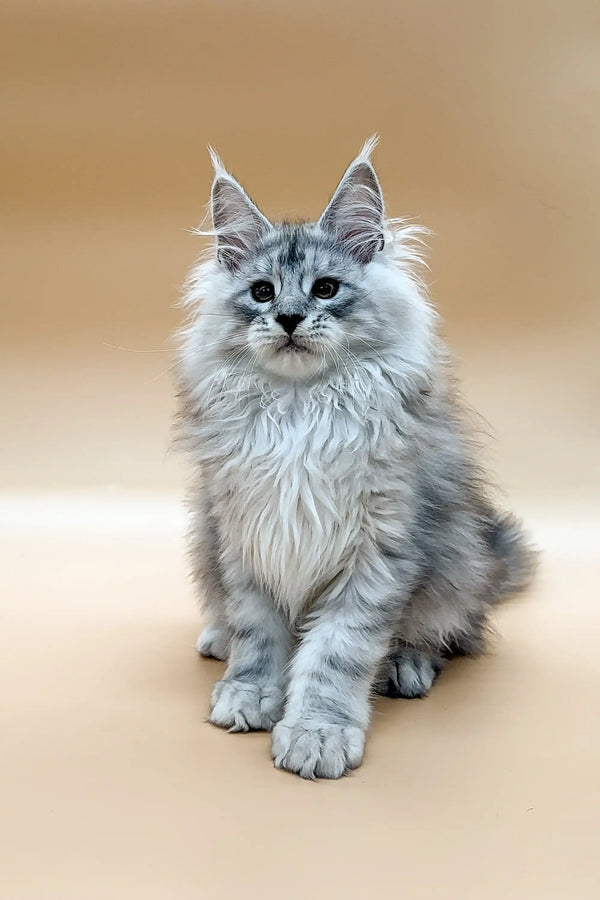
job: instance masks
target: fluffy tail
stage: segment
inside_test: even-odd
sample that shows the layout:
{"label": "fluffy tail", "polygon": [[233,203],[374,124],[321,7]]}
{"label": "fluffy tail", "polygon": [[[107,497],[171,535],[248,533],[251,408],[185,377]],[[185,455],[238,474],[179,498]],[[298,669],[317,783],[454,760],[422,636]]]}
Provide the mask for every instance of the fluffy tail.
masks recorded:
{"label": "fluffy tail", "polygon": [[490,547],[499,563],[499,576],[496,587],[495,596],[495,603],[510,595],[523,590],[531,583],[537,567],[539,553],[530,543],[525,534],[519,521],[512,514],[496,513],[488,533]]}

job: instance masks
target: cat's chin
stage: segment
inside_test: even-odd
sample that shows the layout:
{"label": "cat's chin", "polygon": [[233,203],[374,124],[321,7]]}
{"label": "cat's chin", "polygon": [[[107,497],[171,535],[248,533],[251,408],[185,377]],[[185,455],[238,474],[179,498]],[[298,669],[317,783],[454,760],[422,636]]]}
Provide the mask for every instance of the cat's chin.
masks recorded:
{"label": "cat's chin", "polygon": [[307,378],[312,376],[323,369],[323,357],[304,345],[291,343],[276,350],[263,355],[262,364],[267,371],[280,376],[295,378]]}

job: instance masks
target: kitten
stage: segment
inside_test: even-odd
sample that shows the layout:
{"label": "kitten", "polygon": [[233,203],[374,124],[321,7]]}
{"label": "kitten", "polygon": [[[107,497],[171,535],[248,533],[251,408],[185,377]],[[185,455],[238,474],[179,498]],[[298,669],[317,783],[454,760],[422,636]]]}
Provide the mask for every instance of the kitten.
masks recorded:
{"label": "kitten", "polygon": [[532,556],[515,519],[494,509],[472,459],[430,307],[415,271],[420,230],[385,218],[383,196],[370,156],[376,140],[371,139],[349,166],[318,223],[271,224],[212,152],[215,173],[211,201],[215,240],[213,256],[192,270],[186,300],[192,315],[183,333],[179,361],[182,437],[198,472],[192,500],[192,562],[208,621],[197,643],[201,655],[229,660],[224,678],[214,686],[209,721],[228,730],[271,729],[274,765],[306,777],[336,778],[361,764],[373,692],[395,697],[425,696],[449,655],[480,652],[489,610],[502,597],[526,586],[533,569]]}

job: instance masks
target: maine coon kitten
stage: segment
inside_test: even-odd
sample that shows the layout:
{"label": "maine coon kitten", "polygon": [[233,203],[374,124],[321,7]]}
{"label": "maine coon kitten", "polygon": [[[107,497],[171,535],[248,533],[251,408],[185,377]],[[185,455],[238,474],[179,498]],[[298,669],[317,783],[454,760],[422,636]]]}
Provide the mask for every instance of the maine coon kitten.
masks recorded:
{"label": "maine coon kitten", "polygon": [[430,308],[414,269],[419,229],[385,219],[382,192],[370,160],[375,140],[370,140],[349,167],[318,223],[270,223],[213,153],[215,172],[211,201],[216,242],[212,257],[192,270],[186,300],[192,314],[183,335],[179,361],[182,436],[198,473],[192,499],[192,561],[208,622],[197,643],[200,654],[229,660],[224,678],[215,685],[210,704],[210,722],[230,730],[271,729],[274,764],[305,777],[338,777],[361,763],[373,691],[395,697],[420,697],[428,691],[449,655],[477,653],[482,647],[487,613],[500,598],[523,587],[532,572],[531,556],[516,520],[494,509],[471,459]]}

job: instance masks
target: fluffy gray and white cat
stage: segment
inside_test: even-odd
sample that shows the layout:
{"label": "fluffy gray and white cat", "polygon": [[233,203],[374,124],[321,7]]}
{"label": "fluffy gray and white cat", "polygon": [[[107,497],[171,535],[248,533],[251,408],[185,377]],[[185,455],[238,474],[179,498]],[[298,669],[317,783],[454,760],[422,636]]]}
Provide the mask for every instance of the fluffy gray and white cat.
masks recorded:
{"label": "fluffy gray and white cat", "polygon": [[318,223],[271,224],[213,153],[215,173],[211,199],[215,252],[193,270],[186,290],[191,319],[183,332],[179,361],[182,437],[198,472],[192,496],[192,555],[194,574],[208,619],[197,645],[200,654],[228,660],[227,670],[212,692],[209,721],[228,730],[271,729],[274,764],[305,777],[338,777],[361,764],[373,693],[412,698],[426,694],[449,655],[476,653],[482,648],[487,615],[498,599],[525,586],[532,571],[532,557],[516,520],[494,508],[474,464],[431,308],[417,274],[419,229],[385,218],[382,192],[369,156],[375,144],[371,139],[348,168]]}

